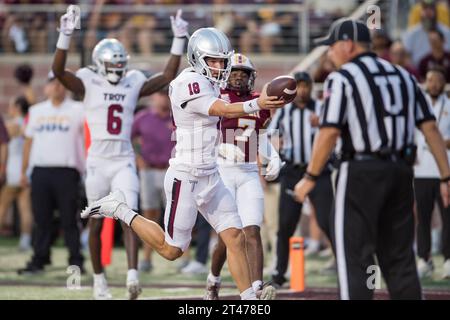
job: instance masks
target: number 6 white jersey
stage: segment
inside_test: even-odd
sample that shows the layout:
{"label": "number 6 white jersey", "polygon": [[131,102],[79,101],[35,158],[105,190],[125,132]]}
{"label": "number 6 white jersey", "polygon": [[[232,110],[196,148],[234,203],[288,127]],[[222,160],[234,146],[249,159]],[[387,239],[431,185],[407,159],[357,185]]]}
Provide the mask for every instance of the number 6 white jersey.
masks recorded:
{"label": "number 6 white jersey", "polygon": [[84,85],[85,91],[84,102],[86,119],[89,127],[91,138],[91,146],[89,150],[89,156],[96,156],[104,158],[129,156],[133,156],[133,150],[131,142],[131,131],[134,115],[134,111],[139,98],[139,93],[143,85],[147,79],[142,72],[135,70],[128,71],[117,85],[113,85],[100,75],[90,68],[82,68],[77,71],[76,76],[81,79]]}

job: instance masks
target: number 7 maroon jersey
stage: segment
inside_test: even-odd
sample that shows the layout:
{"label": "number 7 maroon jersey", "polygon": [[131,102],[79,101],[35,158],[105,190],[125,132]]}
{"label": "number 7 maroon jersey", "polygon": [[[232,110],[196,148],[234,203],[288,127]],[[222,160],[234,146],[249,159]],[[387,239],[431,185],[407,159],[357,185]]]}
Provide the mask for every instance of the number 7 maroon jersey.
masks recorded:
{"label": "number 7 maroon jersey", "polygon": [[[270,110],[260,110],[259,112],[241,117],[237,118],[222,118],[221,120],[222,142],[237,145],[245,154],[245,162],[256,162],[258,146],[258,137],[260,129],[264,129],[270,117]],[[222,99],[230,103],[243,102],[259,97],[259,93],[253,92],[245,96],[239,96],[235,91],[227,90],[221,90],[221,99]]]}

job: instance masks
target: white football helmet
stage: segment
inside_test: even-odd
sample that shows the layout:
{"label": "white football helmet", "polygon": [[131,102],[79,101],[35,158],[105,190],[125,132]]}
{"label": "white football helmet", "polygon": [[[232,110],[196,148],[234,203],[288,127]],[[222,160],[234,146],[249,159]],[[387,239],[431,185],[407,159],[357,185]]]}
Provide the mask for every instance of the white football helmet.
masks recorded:
{"label": "white football helmet", "polygon": [[[247,88],[248,92],[249,92],[253,91],[255,83],[256,75],[256,70],[253,64],[250,59],[246,56],[242,54],[238,53],[237,53],[233,55],[231,62],[231,72],[234,70],[243,70],[249,73],[249,79],[247,84]],[[228,82],[228,89],[232,90],[234,89]]]}
{"label": "white football helmet", "polygon": [[96,45],[93,51],[92,56],[92,60],[96,66],[99,73],[106,78],[109,82],[116,85],[125,74],[127,70],[127,65],[129,58],[129,56],[121,42],[116,39],[103,39]]}
{"label": "white football helmet", "polygon": [[[203,75],[210,80],[219,84],[222,88],[226,88],[227,81],[231,71],[231,58],[234,53],[228,38],[223,32],[215,28],[201,28],[194,32],[190,38],[188,43],[187,54],[187,58],[189,63],[197,73]],[[222,69],[213,68],[208,66],[205,60],[206,57],[208,57],[224,59],[224,68]],[[212,75],[212,70],[216,70],[220,72],[217,78]]]}

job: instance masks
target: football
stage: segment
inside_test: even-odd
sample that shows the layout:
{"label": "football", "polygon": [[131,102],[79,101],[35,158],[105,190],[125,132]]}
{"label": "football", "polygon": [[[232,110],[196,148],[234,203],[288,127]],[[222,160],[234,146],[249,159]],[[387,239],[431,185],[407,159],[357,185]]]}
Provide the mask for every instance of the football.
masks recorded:
{"label": "football", "polygon": [[293,101],[297,94],[297,85],[295,79],[291,76],[283,75],[285,76],[280,76],[273,79],[269,84],[267,88],[267,96],[276,96],[280,99],[283,99],[287,104]]}

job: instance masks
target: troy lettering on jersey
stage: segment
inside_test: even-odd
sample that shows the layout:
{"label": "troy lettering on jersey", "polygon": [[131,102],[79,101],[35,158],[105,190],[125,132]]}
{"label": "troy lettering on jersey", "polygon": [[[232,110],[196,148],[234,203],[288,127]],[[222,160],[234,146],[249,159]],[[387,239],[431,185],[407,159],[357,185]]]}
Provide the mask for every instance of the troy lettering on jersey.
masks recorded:
{"label": "troy lettering on jersey", "polygon": [[110,101],[123,102],[125,99],[126,95],[124,94],[120,94],[104,93],[104,100],[106,101]]}

